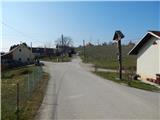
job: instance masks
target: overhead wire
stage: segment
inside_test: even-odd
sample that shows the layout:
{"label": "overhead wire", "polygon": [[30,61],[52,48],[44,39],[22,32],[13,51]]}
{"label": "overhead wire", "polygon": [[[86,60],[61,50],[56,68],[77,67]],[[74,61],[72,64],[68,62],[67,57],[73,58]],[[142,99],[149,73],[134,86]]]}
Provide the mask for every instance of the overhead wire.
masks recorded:
{"label": "overhead wire", "polygon": [[35,42],[39,42],[44,44],[45,43],[39,40],[34,39],[30,36],[26,34],[25,33],[20,31],[21,30],[18,30],[14,27],[10,25],[3,22],[2,23],[1,21],[2,25],[6,26],[6,27],[11,29],[20,34],[24,37],[28,39],[30,39]]}

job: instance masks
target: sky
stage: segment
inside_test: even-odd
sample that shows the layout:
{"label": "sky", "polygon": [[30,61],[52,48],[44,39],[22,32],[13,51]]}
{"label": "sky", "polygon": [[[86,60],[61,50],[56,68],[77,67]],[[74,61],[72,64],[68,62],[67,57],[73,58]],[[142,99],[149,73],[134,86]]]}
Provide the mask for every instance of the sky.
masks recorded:
{"label": "sky", "polygon": [[134,1],[130,2],[129,1],[119,2],[111,2],[107,1],[95,2],[86,2],[88,1],[78,2],[46,2],[42,2],[2,2],[0,11],[1,15],[0,20],[2,31],[2,42],[1,51],[8,51],[9,47],[14,44],[18,44],[21,42],[26,42],[29,46],[32,41],[32,46],[37,47],[44,47],[45,45],[49,47],[55,47],[55,42],[62,34],[65,36],[70,36],[74,43],[74,47],[82,44],[84,40],[91,43],[95,44],[99,43],[112,41],[115,30],[121,30],[125,37],[121,42],[126,43],[131,40],[136,42],[149,30],[160,30],[160,2],[153,2],[149,1],[139,2]]}

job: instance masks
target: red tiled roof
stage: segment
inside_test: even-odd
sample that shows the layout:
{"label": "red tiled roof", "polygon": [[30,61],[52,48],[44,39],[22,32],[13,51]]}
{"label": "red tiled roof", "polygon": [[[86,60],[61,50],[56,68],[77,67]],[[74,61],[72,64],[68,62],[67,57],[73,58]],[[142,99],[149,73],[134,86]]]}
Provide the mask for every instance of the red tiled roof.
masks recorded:
{"label": "red tiled roof", "polygon": [[149,31],[156,35],[160,37],[160,31]]}

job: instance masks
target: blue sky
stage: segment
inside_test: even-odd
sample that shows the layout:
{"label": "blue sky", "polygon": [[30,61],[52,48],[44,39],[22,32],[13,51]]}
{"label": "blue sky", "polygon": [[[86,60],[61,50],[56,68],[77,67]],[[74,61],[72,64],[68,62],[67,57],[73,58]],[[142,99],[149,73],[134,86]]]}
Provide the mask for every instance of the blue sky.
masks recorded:
{"label": "blue sky", "polygon": [[20,43],[20,41],[25,42],[29,45],[32,41],[33,46],[44,46],[45,44],[48,46],[54,46],[54,41],[59,38],[62,33],[66,36],[70,36],[73,40],[75,46],[82,44],[83,40],[97,44],[97,41],[102,42],[107,42],[112,41],[113,35],[116,30],[121,30],[125,35],[123,42],[125,43],[130,40],[136,41],[140,38],[149,30],[160,30],[160,2],[130,2],[124,1],[126,2],[2,2],[2,18],[1,22],[2,28],[2,50],[6,51],[11,45]]}

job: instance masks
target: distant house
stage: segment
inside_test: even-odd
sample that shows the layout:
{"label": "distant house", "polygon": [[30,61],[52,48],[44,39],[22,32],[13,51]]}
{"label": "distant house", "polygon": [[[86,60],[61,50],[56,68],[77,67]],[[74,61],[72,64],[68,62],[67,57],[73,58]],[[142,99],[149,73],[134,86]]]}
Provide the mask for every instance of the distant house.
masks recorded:
{"label": "distant house", "polygon": [[5,53],[5,52],[1,52],[0,55],[6,54]]}
{"label": "distant house", "polygon": [[10,50],[10,51],[2,55],[1,56],[1,63],[4,64],[8,62],[12,62],[15,61],[21,63],[32,63],[34,60],[34,56],[31,51],[31,50],[27,45],[22,43],[22,44],[17,45],[15,46],[11,49]]}
{"label": "distant house", "polygon": [[57,56],[64,55],[68,55],[75,54],[76,53],[74,47],[69,46],[65,46],[64,44],[64,46],[60,45],[57,45],[56,48],[56,54]]}
{"label": "distant house", "polygon": [[157,76],[160,76],[160,31],[151,31],[147,32],[134,48],[129,52],[129,55],[137,55],[137,75],[138,73],[141,77],[141,79],[156,79]]}
{"label": "distant house", "polygon": [[55,49],[51,48],[45,48],[37,47],[33,47],[32,49],[32,53],[33,53],[35,57],[39,57],[50,56],[54,56],[55,54]]}

